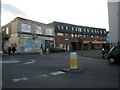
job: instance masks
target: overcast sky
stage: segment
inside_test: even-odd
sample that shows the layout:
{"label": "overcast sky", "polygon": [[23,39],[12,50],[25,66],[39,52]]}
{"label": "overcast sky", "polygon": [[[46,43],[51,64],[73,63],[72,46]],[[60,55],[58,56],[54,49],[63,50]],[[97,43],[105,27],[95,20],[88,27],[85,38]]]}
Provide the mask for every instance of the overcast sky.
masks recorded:
{"label": "overcast sky", "polygon": [[26,18],[32,20],[44,23],[50,23],[54,21],[56,21],[68,23],[78,25],[94,27],[100,28],[104,28],[108,31],[109,30],[108,23],[108,11],[107,0],[2,0],[2,19],[1,24],[3,25],[7,23],[16,17],[18,17],[17,16]]}

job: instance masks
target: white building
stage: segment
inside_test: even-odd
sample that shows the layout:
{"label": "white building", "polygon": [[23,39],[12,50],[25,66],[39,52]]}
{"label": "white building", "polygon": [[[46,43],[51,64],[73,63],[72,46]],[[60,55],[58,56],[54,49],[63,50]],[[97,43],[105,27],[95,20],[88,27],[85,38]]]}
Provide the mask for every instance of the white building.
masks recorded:
{"label": "white building", "polygon": [[112,46],[120,44],[120,24],[119,26],[120,22],[120,0],[108,0],[108,6],[109,20],[109,26],[110,40],[110,45],[112,48]]}

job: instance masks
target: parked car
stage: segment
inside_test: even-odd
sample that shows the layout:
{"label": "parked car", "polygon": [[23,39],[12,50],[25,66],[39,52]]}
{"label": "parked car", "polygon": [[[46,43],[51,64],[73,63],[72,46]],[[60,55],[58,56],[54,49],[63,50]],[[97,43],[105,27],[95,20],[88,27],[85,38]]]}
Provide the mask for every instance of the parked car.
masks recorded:
{"label": "parked car", "polygon": [[50,52],[54,53],[55,52],[65,52],[66,51],[63,47],[59,46],[55,46],[57,47],[50,48]]}
{"label": "parked car", "polygon": [[109,52],[107,58],[109,63],[112,64],[117,63],[115,62],[120,62],[120,45],[113,47]]}

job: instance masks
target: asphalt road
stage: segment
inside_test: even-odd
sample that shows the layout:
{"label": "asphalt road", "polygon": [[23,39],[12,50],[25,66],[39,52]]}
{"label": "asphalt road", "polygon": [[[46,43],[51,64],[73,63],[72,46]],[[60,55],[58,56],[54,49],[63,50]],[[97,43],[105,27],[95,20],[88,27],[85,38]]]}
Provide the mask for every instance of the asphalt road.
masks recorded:
{"label": "asphalt road", "polygon": [[3,59],[2,65],[2,82],[3,88],[118,88],[118,72],[119,64],[111,65],[108,63],[106,59],[99,59],[95,58],[85,57],[78,55],[79,65],[80,68],[87,68],[82,72],[75,73],[65,72],[61,72],[60,70],[64,68],[69,68],[70,58],[70,52],[65,52],[67,53],[56,53],[48,55],[30,54],[23,54],[12,56],[10,56],[4,55],[2,59]]}

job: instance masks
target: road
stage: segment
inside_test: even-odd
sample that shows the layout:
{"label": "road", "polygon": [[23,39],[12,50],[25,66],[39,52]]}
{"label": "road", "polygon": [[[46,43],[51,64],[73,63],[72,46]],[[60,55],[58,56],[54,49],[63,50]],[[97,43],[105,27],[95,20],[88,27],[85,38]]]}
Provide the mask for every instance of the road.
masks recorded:
{"label": "road", "polygon": [[119,65],[118,64],[112,65],[109,64],[106,59],[99,58],[101,59],[95,58],[85,57],[78,55],[79,65],[80,68],[87,68],[82,72],[75,73],[67,72],[61,72],[60,70],[64,68],[69,68],[70,58],[70,52],[67,52],[63,53],[54,53],[49,55],[29,54],[22,54],[11,56],[4,55],[2,59],[3,59],[2,65],[2,74],[3,78],[2,82],[3,88],[117,88],[118,86],[118,69]]}

